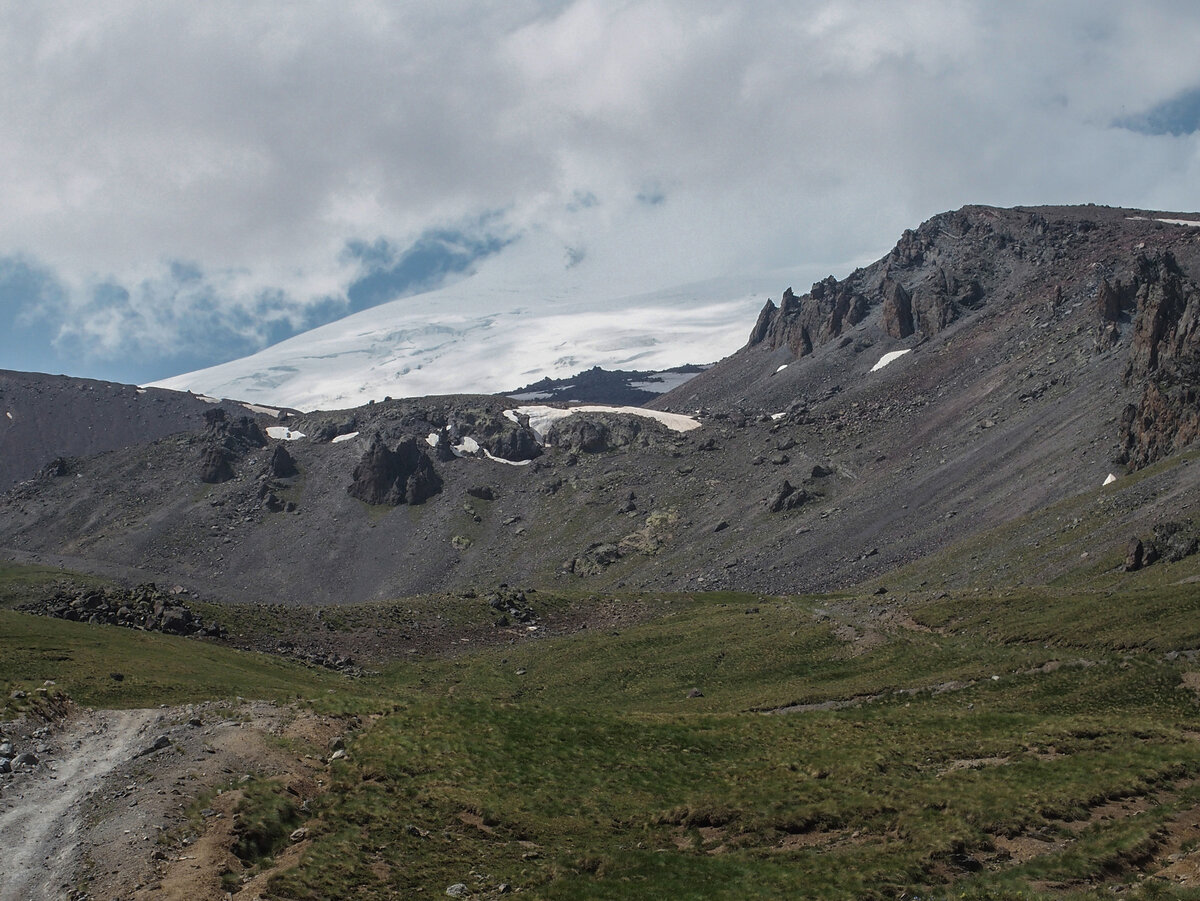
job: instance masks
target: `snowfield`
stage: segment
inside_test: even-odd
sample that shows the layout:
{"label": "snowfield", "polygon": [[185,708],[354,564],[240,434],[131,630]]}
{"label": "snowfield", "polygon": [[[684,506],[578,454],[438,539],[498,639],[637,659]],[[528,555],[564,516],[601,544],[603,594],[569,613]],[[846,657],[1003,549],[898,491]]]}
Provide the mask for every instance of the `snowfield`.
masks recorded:
{"label": "snowfield", "polygon": [[713,362],[737,350],[745,341],[748,324],[769,295],[777,297],[792,274],[724,278],[671,288],[620,294],[625,287],[606,279],[592,280],[569,272],[527,284],[512,284],[483,272],[448,287],[370,308],[294,337],[245,358],[156,382],[155,386],[302,410],[350,408],[374,399],[460,393],[493,393],[546,378],[567,378],[586,368],[653,370]]}

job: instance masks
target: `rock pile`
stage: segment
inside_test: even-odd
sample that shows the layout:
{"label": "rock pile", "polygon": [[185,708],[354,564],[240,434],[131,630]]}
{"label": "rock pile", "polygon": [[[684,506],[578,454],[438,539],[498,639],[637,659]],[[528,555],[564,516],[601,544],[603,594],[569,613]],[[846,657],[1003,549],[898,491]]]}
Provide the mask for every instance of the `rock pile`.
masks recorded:
{"label": "rock pile", "polygon": [[131,589],[109,588],[60,588],[53,596],[24,605],[18,609],[34,614],[94,624],[106,624],[176,635],[224,637],[226,630],[218,623],[206,623],[175,596],[159,590],[152,582]]}
{"label": "rock pile", "polygon": [[275,646],[274,653],[295,660],[309,666],[326,668],[350,675],[362,675],[362,669],[358,667],[352,657],[332,652],[324,653],[317,651],[311,651],[298,647],[288,640]]}
{"label": "rock pile", "polygon": [[1176,562],[1200,550],[1200,533],[1190,520],[1185,522],[1172,522],[1160,523],[1154,527],[1153,537],[1144,541],[1136,537],[1130,540],[1123,569],[1127,572],[1136,571],[1159,561]]}
{"label": "rock pile", "polygon": [[506,585],[501,585],[498,590],[487,595],[486,599],[490,608],[500,614],[499,618],[494,622],[497,627],[506,627],[514,623],[525,625],[534,625],[537,621],[537,617],[527,598],[526,590],[510,588]]}

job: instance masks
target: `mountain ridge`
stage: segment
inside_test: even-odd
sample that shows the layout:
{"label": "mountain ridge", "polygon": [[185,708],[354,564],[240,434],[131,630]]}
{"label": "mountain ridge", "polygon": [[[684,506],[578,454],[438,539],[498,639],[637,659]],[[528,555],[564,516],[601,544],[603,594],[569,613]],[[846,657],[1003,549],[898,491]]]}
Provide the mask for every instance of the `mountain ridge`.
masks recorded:
{"label": "mountain ridge", "polygon": [[[71,463],[69,480],[49,473],[0,500],[0,545],[11,555],[154,573],[213,599],[336,603],[503,582],[603,591],[740,589],[775,593],[842,588],[917,564],[939,549],[1032,514],[1043,532],[1005,539],[1029,561],[1025,577],[1049,580],[1085,555],[1119,565],[1130,536],[1146,535],[1157,520],[1192,517],[1200,469],[1188,454],[1194,411],[1200,230],[1128,211],[1088,207],[1002,210],[972,206],[934,218],[904,235],[888,256],[808,294],[765,307],[743,348],[658,399],[640,414],[594,411],[548,417],[536,407],[488,395],[397,399],[351,409],[272,417],[232,409],[228,422]],[[1046,512],[1066,502],[1088,512],[1067,536]],[[656,410],[694,416],[699,427],[683,432],[645,417]],[[202,461],[228,462],[219,480],[201,479]],[[285,448],[296,473],[280,474],[276,448]],[[944,582],[977,577],[973,567],[939,576]],[[1041,549],[1044,543],[1073,548],[1074,559]]]}

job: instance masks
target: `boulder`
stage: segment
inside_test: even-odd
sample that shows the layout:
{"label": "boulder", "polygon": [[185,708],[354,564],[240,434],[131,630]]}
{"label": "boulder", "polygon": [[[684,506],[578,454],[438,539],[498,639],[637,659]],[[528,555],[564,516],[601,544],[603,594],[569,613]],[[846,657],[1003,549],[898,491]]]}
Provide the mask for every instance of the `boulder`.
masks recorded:
{"label": "boulder", "polygon": [[785,479],[776,491],[766,499],[765,504],[769,513],[776,513],[795,509],[801,506],[811,498],[805,490],[794,487]]}
{"label": "boulder", "polygon": [[191,611],[184,606],[166,607],[161,615],[161,631],[168,634],[185,635],[192,631],[193,619]]}
{"label": "boulder", "polygon": [[1131,539],[1128,545],[1124,566],[1124,571],[1129,572],[1135,571],[1143,567],[1145,549],[1142,541],[1136,537]]}
{"label": "boulder", "polygon": [[282,479],[291,478],[298,474],[298,468],[294,459],[284,444],[278,443],[274,447],[268,467],[268,473],[273,478]]}
{"label": "boulder", "polygon": [[353,483],[346,489],[350,495],[369,504],[396,506],[402,504],[421,504],[441,491],[443,484],[432,463],[415,438],[405,438],[392,450],[376,435],[353,472]]}

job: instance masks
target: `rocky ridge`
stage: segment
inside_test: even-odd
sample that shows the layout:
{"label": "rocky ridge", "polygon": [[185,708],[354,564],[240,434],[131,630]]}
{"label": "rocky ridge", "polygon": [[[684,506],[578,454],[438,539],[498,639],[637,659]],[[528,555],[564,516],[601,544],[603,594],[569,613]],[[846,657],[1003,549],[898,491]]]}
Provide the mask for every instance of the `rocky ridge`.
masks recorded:
{"label": "rocky ridge", "polygon": [[[1193,516],[1187,497],[1200,476],[1183,451],[1193,439],[1196,403],[1196,274],[1200,272],[1200,230],[1142,212],[1094,207],[1002,210],[972,206],[930,219],[875,264],[764,309],[745,348],[655,401],[654,408],[693,416],[700,428],[682,433],[643,416],[580,411],[538,431],[511,400],[492,397],[416,398],[308,414],[230,412],[201,429],[69,464],[18,487],[1,501],[0,544],[9,554],[103,572],[124,567],[217,599],[330,604],[495,583],[584,585],[598,590],[735,588],[774,592],[840,587],[911,563],[948,544],[1075,496],[1096,499],[1098,530],[1083,551],[1109,553],[1120,566],[1130,534],[1149,534],[1155,521]],[[1161,474],[1125,489],[1123,475],[1173,461]],[[1053,571],[1030,566],[1029,578],[1053,578]],[[1114,506],[1107,497],[1141,498]]]}

